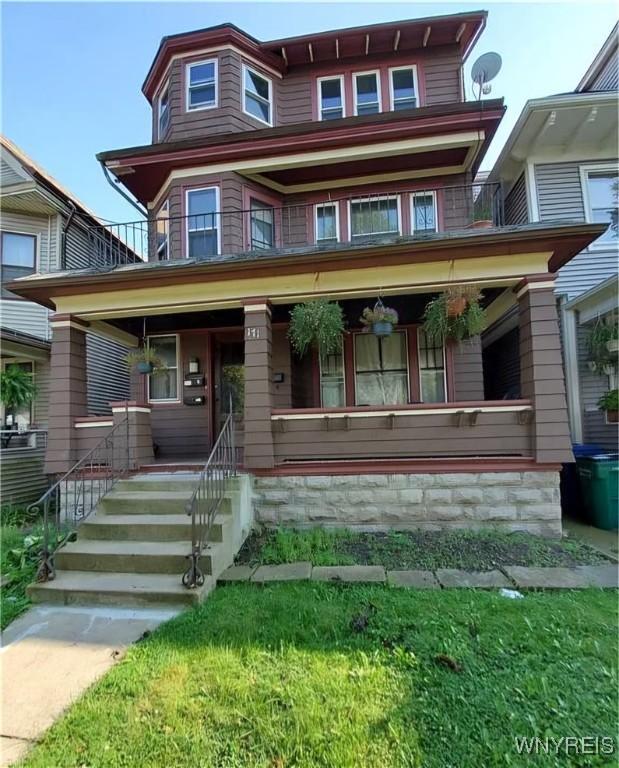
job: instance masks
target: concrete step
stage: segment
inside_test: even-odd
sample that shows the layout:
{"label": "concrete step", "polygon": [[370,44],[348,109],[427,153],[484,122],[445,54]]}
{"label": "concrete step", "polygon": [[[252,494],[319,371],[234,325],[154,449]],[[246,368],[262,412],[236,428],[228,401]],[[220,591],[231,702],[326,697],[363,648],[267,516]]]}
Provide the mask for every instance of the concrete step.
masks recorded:
{"label": "concrete step", "polygon": [[56,578],[52,581],[31,584],[27,589],[28,594],[35,603],[49,603],[71,605],[112,604],[122,606],[162,604],[181,607],[197,603],[204,599],[213,587],[216,581],[207,575],[204,585],[198,589],[187,589],[181,584],[181,575],[120,573],[95,573],[83,571],[57,571]]}
{"label": "concrete step", "polygon": [[[144,514],[153,515],[165,515],[186,514],[187,505],[191,497],[191,493],[179,491],[127,491],[114,489],[100,500],[98,507],[98,512],[108,515],[140,515]],[[227,496],[221,501],[220,509],[222,513],[231,511],[232,500],[231,496]]]}
{"label": "concrete step", "polygon": [[117,482],[113,490],[130,491],[187,491],[191,493],[195,487],[199,477],[199,474],[189,473],[163,473],[161,474],[153,474],[135,475]]}
{"label": "concrete step", "polygon": [[79,540],[142,541],[158,542],[163,541],[191,541],[191,517],[184,513],[167,515],[163,514],[106,514],[96,513],[84,521],[79,528]]}

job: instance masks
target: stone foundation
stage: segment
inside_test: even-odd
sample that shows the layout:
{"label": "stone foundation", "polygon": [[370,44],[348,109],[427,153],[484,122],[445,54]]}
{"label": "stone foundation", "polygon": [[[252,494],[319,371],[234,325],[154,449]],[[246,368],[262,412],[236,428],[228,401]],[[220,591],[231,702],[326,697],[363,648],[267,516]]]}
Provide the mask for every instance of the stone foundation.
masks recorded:
{"label": "stone foundation", "polygon": [[559,474],[553,471],[521,472],[499,472],[436,474],[393,474],[254,477],[254,505],[256,521],[269,526],[283,525],[297,527],[316,525],[336,527],[353,527],[361,530],[466,529],[492,528],[510,531],[523,531],[550,537],[561,536],[561,519]]}

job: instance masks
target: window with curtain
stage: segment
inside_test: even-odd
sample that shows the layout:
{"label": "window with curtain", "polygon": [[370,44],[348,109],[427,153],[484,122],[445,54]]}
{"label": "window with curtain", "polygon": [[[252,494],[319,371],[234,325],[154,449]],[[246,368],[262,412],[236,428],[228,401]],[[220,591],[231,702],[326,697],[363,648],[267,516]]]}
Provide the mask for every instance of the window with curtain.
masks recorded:
{"label": "window with curtain", "polygon": [[320,372],[321,404],[322,408],[343,407],[345,403],[344,362],[343,353],[343,347],[341,346],[339,351],[328,355],[320,353]]}
{"label": "window with curtain", "polygon": [[598,171],[587,171],[586,175],[589,207],[588,219],[592,222],[601,223],[608,223],[608,229],[593,243],[593,247],[616,246],[618,239],[618,214],[619,180],[616,170],[602,170]]}
{"label": "window with curtain", "polygon": [[386,337],[378,337],[371,333],[355,334],[355,380],[357,405],[378,405],[407,404],[408,397],[407,336],[403,330]]}
{"label": "window with curtain", "polygon": [[343,80],[342,76],[319,80],[320,119],[325,120],[336,119],[344,117]]}
{"label": "window with curtain", "polygon": [[422,329],[418,329],[418,353],[420,376],[421,402],[426,403],[446,402],[445,381],[445,362],[444,347],[430,341]]}
{"label": "window with curtain", "polygon": [[176,401],[178,396],[179,350],[178,337],[174,334],[148,337],[148,347],[153,350],[163,363],[166,369],[148,376],[148,383],[149,401]]}
{"label": "window with curtain", "polygon": [[411,195],[412,207],[412,223],[413,233],[437,232],[436,200],[434,192],[422,192]]}
{"label": "window with curtain", "polygon": [[374,234],[399,233],[399,219],[398,200],[396,196],[389,197],[377,197],[353,200],[350,204],[350,225],[352,238],[362,237]]}
{"label": "window with curtain", "polygon": [[200,258],[218,254],[218,188],[211,187],[202,189],[187,190],[187,213],[188,243],[187,254],[189,258]]}
{"label": "window with curtain", "polygon": [[336,242],[339,240],[337,206],[337,203],[325,203],[316,206],[316,239],[317,243],[326,242]]}
{"label": "window with curtain", "polygon": [[268,249],[274,247],[275,243],[274,220],[274,208],[259,200],[251,199],[250,204],[250,211],[251,249]]}

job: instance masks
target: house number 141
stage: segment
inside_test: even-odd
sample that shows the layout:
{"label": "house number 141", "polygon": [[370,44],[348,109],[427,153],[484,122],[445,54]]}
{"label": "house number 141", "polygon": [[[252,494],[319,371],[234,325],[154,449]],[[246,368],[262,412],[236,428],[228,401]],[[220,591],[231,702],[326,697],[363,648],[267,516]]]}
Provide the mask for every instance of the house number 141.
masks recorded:
{"label": "house number 141", "polygon": [[257,327],[246,327],[246,339],[261,339],[261,328]]}

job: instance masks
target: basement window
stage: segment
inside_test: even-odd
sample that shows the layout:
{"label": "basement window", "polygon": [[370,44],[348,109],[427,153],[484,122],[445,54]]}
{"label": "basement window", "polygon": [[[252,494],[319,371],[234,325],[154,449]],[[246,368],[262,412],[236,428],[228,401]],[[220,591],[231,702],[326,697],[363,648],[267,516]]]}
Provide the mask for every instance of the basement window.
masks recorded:
{"label": "basement window", "polygon": [[353,74],[355,115],[368,115],[380,112],[380,84],[378,71],[358,73]]}
{"label": "basement window", "polygon": [[272,84],[269,79],[259,74],[254,70],[244,65],[243,70],[243,81],[244,85],[243,108],[245,113],[268,125],[272,125]]}

